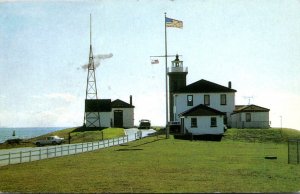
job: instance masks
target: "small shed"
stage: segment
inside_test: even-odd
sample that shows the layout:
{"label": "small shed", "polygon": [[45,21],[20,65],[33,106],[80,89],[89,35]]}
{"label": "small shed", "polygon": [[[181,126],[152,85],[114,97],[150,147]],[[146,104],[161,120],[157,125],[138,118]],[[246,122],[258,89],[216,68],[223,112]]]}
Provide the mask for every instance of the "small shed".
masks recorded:
{"label": "small shed", "polygon": [[90,128],[101,127],[110,127],[129,128],[134,126],[134,108],[135,108],[132,104],[132,96],[130,96],[130,101],[131,102],[127,103],[119,99],[117,99],[113,101],[110,100],[112,99],[89,99],[85,100],[85,123],[86,127]]}
{"label": "small shed", "polygon": [[270,127],[269,114],[270,109],[269,109],[255,105],[251,104],[253,105],[238,105],[236,106],[234,111],[231,115],[232,127],[239,128],[268,128]]}
{"label": "small shed", "polygon": [[202,104],[200,104],[188,110],[183,112],[179,115],[181,119],[181,127],[182,133],[191,133],[194,135],[219,135],[224,133],[224,119],[225,113],[219,111]]}

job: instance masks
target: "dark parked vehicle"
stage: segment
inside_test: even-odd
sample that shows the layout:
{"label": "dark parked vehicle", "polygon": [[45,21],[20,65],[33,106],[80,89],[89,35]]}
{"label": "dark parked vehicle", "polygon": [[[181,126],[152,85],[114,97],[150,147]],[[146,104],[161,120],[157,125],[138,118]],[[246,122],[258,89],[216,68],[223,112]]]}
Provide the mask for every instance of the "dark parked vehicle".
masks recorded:
{"label": "dark parked vehicle", "polygon": [[150,129],[151,125],[151,124],[150,120],[144,119],[140,120],[140,122],[139,129]]}

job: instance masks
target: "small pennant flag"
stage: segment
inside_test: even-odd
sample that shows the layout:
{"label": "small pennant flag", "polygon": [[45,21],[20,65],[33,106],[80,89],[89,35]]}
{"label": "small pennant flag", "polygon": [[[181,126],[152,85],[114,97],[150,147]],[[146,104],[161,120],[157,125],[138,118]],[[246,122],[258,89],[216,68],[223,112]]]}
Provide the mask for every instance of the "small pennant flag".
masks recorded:
{"label": "small pennant flag", "polygon": [[166,27],[170,27],[183,28],[183,22],[181,21],[169,18],[166,17],[165,20]]}
{"label": "small pennant flag", "polygon": [[159,64],[159,60],[157,59],[153,60],[151,60],[151,64]]}

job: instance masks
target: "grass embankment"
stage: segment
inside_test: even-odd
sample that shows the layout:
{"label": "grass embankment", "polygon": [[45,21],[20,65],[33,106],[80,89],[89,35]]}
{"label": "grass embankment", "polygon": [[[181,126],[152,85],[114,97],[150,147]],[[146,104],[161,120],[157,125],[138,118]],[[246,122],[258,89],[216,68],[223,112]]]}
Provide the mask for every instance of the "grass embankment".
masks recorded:
{"label": "grass embankment", "polygon": [[279,128],[261,129],[236,129],[235,128],[228,130],[225,134],[224,139],[226,140],[230,140],[252,142],[260,142],[281,143],[285,143],[290,139],[296,138],[300,139],[300,131],[292,129],[283,128],[283,129]]}
{"label": "grass embankment", "polygon": [[[248,130],[229,129],[221,142],[179,140],[172,137],[164,140],[164,135],[142,139],[122,146],[118,146],[92,152],[40,161],[2,167],[0,169],[0,191],[5,192],[291,192],[300,191],[300,165],[287,165],[287,145],[283,140],[279,142],[270,141],[264,142],[248,140]],[[272,138],[260,130],[252,130],[259,137]],[[293,137],[300,137],[300,133],[296,131],[284,130],[288,136],[293,133]],[[278,160],[265,160],[265,156],[270,154],[278,156]],[[273,132],[268,135],[273,136]]]}
{"label": "grass embankment", "polygon": [[74,132],[78,128],[70,128],[61,130],[49,133],[38,137],[32,138],[22,142],[19,144],[7,144],[9,143],[0,144],[0,149],[6,149],[22,147],[31,147],[36,146],[32,143],[39,139],[42,139],[48,136],[52,136],[56,135],[65,139],[65,143],[68,143],[69,135],[70,133],[71,137],[71,143],[78,143],[89,142],[98,141],[104,139],[108,139],[117,137],[124,136],[124,129],[122,128],[108,128],[104,129],[101,131],[94,131]]}

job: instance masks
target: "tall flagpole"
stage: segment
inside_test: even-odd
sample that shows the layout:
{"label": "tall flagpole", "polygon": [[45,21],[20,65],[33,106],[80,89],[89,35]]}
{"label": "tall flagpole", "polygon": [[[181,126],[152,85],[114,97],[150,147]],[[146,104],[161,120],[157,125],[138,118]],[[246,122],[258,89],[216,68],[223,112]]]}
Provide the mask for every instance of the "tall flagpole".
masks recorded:
{"label": "tall flagpole", "polygon": [[168,140],[169,136],[168,120],[168,91],[167,76],[167,34],[166,19],[166,12],[164,13],[165,15],[165,22],[164,20],[165,24],[165,77],[166,87],[165,85],[166,89],[166,137]]}

